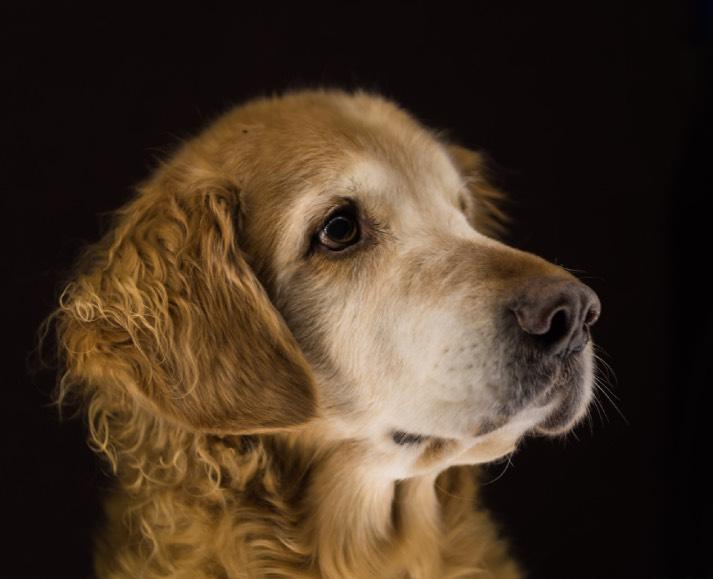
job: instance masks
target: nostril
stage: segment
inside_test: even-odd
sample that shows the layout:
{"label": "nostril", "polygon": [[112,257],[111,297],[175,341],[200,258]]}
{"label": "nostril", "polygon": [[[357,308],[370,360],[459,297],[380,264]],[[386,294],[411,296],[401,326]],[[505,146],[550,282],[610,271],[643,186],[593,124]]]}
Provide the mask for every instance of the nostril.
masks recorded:
{"label": "nostril", "polygon": [[537,338],[543,345],[550,346],[555,346],[566,338],[570,332],[570,322],[568,312],[564,309],[559,309],[554,313],[550,319],[549,329]]}
{"label": "nostril", "polygon": [[514,314],[521,333],[521,338],[534,346],[542,352],[551,355],[566,355],[582,351],[590,339],[590,327],[597,321],[600,311],[599,299],[592,290],[580,282],[559,278],[540,278],[531,280],[520,290],[510,308]]}
{"label": "nostril", "polygon": [[556,355],[567,344],[572,333],[572,328],[574,324],[572,308],[568,307],[567,300],[559,297],[554,301],[559,301],[560,305],[546,305],[529,303],[513,310],[519,327],[539,349]]}
{"label": "nostril", "polygon": [[599,318],[600,314],[600,310],[596,307],[592,306],[588,310],[585,316],[584,325],[587,327],[591,326],[595,324]]}

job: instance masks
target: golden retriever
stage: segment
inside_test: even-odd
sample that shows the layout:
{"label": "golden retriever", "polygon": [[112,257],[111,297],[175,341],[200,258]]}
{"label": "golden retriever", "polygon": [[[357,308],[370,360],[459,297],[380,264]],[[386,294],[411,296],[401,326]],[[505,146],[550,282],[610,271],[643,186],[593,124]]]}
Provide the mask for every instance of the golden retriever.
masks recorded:
{"label": "golden retriever", "polygon": [[435,135],[390,101],[370,94],[314,90],[252,101],[226,114],[162,165],[118,214],[110,231],[83,256],[54,313],[64,371],[57,391],[60,404],[74,398],[87,412],[91,446],[110,463],[118,485],[106,503],[107,523],[98,544],[95,568],[101,578],[392,578],[521,577],[521,573],[478,501],[474,465],[507,456],[527,432],[565,432],[584,415],[593,391],[593,357],[589,329],[600,313],[597,295],[562,268],[496,241],[499,193],[486,182],[481,156]]}

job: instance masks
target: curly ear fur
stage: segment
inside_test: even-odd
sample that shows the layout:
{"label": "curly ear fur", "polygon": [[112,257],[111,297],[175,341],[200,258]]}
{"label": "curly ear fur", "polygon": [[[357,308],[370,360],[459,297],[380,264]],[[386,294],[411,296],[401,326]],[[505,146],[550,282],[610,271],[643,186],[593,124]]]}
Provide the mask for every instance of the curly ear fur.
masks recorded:
{"label": "curly ear fur", "polygon": [[505,226],[508,221],[506,214],[499,207],[505,199],[505,195],[491,184],[488,179],[487,163],[484,156],[480,153],[458,145],[450,144],[447,149],[452,161],[461,172],[466,181],[470,195],[465,204],[465,210],[469,220],[476,229],[489,236],[497,237],[505,232]]}
{"label": "curly ear fur", "polygon": [[82,258],[75,278],[62,293],[60,308],[56,313],[58,340],[66,371],[60,385],[60,399],[79,389],[84,395],[99,392],[105,400],[121,401],[129,399],[154,415],[193,431],[212,433],[248,433],[290,428],[305,422],[315,414],[316,403],[311,373],[295,341],[240,252],[234,227],[239,207],[238,192],[231,182],[193,160],[190,165],[169,164],[141,189],[137,198],[118,212],[116,226]]}

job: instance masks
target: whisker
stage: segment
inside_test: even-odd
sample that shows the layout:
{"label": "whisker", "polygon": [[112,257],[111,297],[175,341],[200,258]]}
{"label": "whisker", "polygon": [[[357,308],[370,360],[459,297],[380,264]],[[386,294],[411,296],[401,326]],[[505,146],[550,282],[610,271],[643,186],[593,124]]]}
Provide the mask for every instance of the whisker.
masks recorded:
{"label": "whisker", "polygon": [[506,463],[502,471],[498,475],[498,476],[491,480],[482,484],[481,486],[486,486],[494,483],[504,476],[508,469],[512,465],[512,461],[511,459],[512,455],[508,455],[506,458]]}
{"label": "whisker", "polygon": [[603,394],[604,396],[612,406],[627,426],[631,425],[629,421],[623,413],[617,404],[614,399],[614,394],[610,395],[605,387],[595,381],[594,384],[595,389]]}
{"label": "whisker", "polygon": [[[593,408],[596,412],[600,422],[605,425],[609,417],[606,414],[605,409],[601,401],[595,396],[592,400],[592,404],[590,408]],[[593,427],[593,414],[590,410],[587,415],[591,419],[591,423]]]}

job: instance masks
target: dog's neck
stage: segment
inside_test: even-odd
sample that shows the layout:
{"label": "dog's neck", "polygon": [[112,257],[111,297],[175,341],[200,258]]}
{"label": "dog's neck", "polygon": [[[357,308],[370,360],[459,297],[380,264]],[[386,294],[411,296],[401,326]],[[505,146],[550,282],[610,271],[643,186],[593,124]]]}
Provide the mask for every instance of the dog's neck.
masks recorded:
{"label": "dog's neck", "polygon": [[[306,436],[295,435],[283,438],[280,452],[293,453],[301,457],[309,457],[303,465],[309,472],[303,513],[309,513],[302,527],[303,540],[308,546],[322,575],[326,577],[398,576],[407,568],[413,577],[439,577],[445,544],[443,502],[437,494],[436,473],[398,481],[386,475],[383,461],[389,459],[364,442],[346,441],[326,445]],[[459,477],[453,472],[454,476],[440,477],[439,484],[448,477],[453,497],[463,490],[470,495],[472,487],[455,488],[452,479]]]}
{"label": "dog's neck", "polygon": [[[297,578],[338,577],[353,579],[380,577],[405,577],[416,578],[470,576],[479,568],[503,568],[507,572],[496,577],[513,577],[504,550],[494,534],[486,514],[473,510],[476,486],[470,467],[453,467],[439,474],[422,475],[400,480],[388,475],[387,458],[363,441],[328,442],[303,433],[238,436],[174,434],[156,438],[157,448],[168,439],[174,442],[156,454],[147,444],[136,446],[128,440],[118,463],[117,475],[126,492],[113,494],[108,505],[109,525],[98,559],[102,565],[125,565],[124,576],[147,576],[147,569],[156,568],[156,576],[164,576],[170,569],[204,570],[206,565],[216,566],[215,576],[256,576],[287,576]],[[148,543],[155,547],[149,560],[139,546]],[[134,553],[116,556],[116,544]]]}

